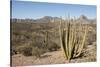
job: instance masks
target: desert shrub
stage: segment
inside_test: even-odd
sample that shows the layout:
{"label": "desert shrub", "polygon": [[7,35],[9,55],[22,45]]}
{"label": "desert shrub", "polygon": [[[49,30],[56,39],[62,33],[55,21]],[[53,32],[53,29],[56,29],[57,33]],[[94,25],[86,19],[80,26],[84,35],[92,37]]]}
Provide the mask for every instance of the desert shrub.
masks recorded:
{"label": "desert shrub", "polygon": [[23,51],[23,55],[27,56],[31,56],[32,54],[32,48],[28,48],[26,47]]}
{"label": "desert shrub", "polygon": [[41,39],[40,39],[36,41],[34,41],[34,46],[45,50],[54,51],[58,50],[60,47],[61,46],[56,43],[49,40],[47,41],[44,40],[44,42],[42,37]]}
{"label": "desert shrub", "polygon": [[10,55],[14,55],[17,54],[17,51],[13,49],[9,49],[11,50]]}
{"label": "desert shrub", "polygon": [[32,55],[37,57],[40,58],[42,56],[40,55],[46,52],[46,50],[44,49],[36,47],[32,47]]}
{"label": "desert shrub", "polygon": [[47,48],[49,51],[56,51],[61,47],[59,45],[54,42],[50,42],[52,43],[48,43]]}
{"label": "desert shrub", "polygon": [[18,53],[19,52],[21,54],[23,54],[25,56],[32,56],[32,47],[24,46],[22,47],[20,47],[16,49]]}
{"label": "desert shrub", "polygon": [[86,41],[88,45],[92,45],[94,41],[95,43],[96,39],[96,32],[91,31],[90,30],[87,38],[87,41]]}

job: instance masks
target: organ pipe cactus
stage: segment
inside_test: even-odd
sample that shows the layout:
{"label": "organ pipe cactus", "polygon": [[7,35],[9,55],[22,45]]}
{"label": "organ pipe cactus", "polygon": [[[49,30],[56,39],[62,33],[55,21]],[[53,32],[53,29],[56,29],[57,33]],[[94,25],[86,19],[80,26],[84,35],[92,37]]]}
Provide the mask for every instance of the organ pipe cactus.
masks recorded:
{"label": "organ pipe cactus", "polygon": [[[70,22],[70,20],[64,24],[68,27],[64,28],[62,26],[62,19],[60,22],[59,28],[60,40],[61,44],[61,48],[65,57],[68,61],[69,63],[71,59],[77,57],[79,57],[81,55],[83,48],[85,44],[86,39],[88,32],[88,28],[86,24],[85,27],[85,28],[83,32],[82,31],[82,25],[79,21],[79,23],[74,22],[76,21]],[[82,36],[80,36],[81,33]]]}

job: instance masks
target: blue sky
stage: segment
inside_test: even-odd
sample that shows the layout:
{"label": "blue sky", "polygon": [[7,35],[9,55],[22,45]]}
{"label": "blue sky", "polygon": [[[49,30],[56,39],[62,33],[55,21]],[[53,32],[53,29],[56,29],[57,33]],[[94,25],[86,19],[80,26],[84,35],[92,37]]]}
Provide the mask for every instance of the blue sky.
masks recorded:
{"label": "blue sky", "polygon": [[92,5],[79,5],[65,4],[50,3],[35,2],[31,2],[21,1],[12,1],[12,18],[18,18],[22,19],[27,18],[33,19],[40,18],[44,16],[61,17],[59,16],[65,17],[69,14],[67,13],[70,13],[70,16],[72,17],[76,16],[74,17],[79,17],[80,15],[84,15],[88,17],[89,18],[96,18],[96,6]]}

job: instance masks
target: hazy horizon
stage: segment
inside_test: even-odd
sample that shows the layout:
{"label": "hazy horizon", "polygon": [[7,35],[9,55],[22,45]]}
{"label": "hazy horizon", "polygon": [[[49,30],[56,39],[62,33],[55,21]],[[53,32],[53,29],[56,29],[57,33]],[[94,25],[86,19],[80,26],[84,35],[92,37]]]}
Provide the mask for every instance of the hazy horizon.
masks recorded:
{"label": "hazy horizon", "polygon": [[90,5],[92,6],[88,5],[82,5],[70,4],[66,4],[52,3],[37,2],[32,2],[28,1],[30,2],[26,1],[28,2],[24,1],[12,1],[12,14],[11,18],[26,19],[36,19],[41,18],[45,16],[58,17],[62,16],[63,18],[67,17],[67,16],[69,13],[72,19],[74,16],[78,18],[82,15],[83,15],[90,19],[96,19],[96,6]]}

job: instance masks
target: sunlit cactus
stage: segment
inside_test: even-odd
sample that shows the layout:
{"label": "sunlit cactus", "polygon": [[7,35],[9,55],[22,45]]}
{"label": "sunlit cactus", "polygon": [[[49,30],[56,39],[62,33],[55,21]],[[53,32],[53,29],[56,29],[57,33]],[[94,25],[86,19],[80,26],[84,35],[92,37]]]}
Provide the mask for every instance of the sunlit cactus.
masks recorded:
{"label": "sunlit cactus", "polygon": [[[79,57],[80,56],[82,51],[85,44],[86,39],[88,32],[88,27],[89,26],[85,25],[85,28],[83,32],[82,31],[82,25],[79,21],[77,24],[75,20],[74,22],[75,18],[74,20],[70,22],[70,18],[65,24],[66,25],[64,29],[64,27],[62,27],[62,21],[60,21],[59,29],[60,39],[61,44],[61,48],[65,57],[68,61],[69,63],[71,59],[75,57]],[[81,33],[82,35],[83,36],[80,35]]]}

